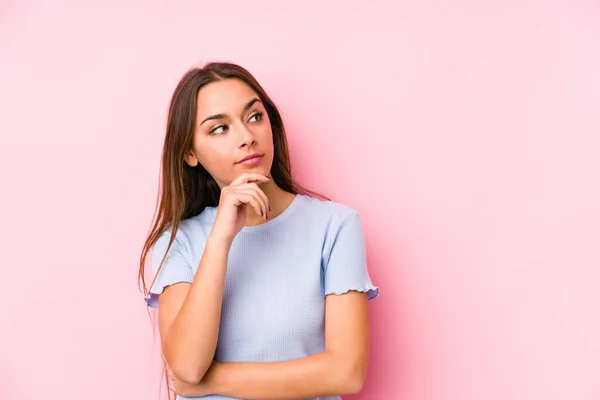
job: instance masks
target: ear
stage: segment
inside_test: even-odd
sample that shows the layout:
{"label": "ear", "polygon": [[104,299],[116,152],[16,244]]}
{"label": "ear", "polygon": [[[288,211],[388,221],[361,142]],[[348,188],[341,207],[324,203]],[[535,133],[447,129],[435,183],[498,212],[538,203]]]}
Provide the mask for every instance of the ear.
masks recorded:
{"label": "ear", "polygon": [[185,162],[190,166],[192,167],[196,167],[199,163],[199,161],[195,155],[189,150],[188,150],[185,155],[184,158]]}

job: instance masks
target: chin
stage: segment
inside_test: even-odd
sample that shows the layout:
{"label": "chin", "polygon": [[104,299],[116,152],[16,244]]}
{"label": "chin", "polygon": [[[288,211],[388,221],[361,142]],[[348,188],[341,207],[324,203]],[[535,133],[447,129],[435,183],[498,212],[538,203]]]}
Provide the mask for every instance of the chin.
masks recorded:
{"label": "chin", "polygon": [[254,170],[251,170],[249,171],[259,173],[266,176],[270,176],[270,170],[263,168],[258,168]]}

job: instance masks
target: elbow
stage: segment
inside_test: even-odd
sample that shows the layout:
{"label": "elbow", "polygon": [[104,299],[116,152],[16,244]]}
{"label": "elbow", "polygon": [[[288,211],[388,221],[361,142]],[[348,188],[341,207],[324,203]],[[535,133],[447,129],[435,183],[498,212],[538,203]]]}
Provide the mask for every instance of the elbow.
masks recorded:
{"label": "elbow", "polygon": [[197,370],[187,368],[177,369],[173,368],[173,373],[181,382],[192,385],[198,385],[204,377],[205,373],[201,373]]}
{"label": "elbow", "polygon": [[174,348],[168,345],[168,343],[163,343],[163,358],[170,368],[173,374],[183,383],[194,385],[199,383],[204,377],[213,361],[213,356],[197,357],[190,357],[190,353],[180,348]]}
{"label": "elbow", "polygon": [[340,395],[352,395],[357,394],[362,391],[364,384],[364,378],[355,376],[348,376],[342,385],[341,391]]}
{"label": "elbow", "polygon": [[204,373],[201,374],[195,371],[182,370],[178,373],[174,371],[173,370],[174,373],[181,382],[192,385],[196,385],[200,383],[204,376]]}
{"label": "elbow", "polygon": [[341,374],[340,381],[340,395],[353,395],[361,392],[364,386],[366,375],[366,365],[360,362],[356,362],[354,363],[347,363],[350,365],[344,365],[340,370],[344,372]]}
{"label": "elbow", "polygon": [[169,364],[172,372],[181,382],[188,384],[195,385],[201,382],[205,375],[210,365],[205,366],[195,365],[191,365],[175,361],[171,364]]}

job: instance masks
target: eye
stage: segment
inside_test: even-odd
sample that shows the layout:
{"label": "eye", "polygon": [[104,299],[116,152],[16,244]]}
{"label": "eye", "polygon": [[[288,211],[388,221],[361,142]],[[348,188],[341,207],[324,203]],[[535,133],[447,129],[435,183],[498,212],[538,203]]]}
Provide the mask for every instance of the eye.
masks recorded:
{"label": "eye", "polygon": [[[254,114],[249,118],[249,121],[253,122],[257,122],[262,121],[263,117],[263,112],[258,112]],[[254,120],[254,121],[251,120],[255,119]]]}
{"label": "eye", "polygon": [[227,127],[224,125],[217,125],[209,131],[209,134],[212,135],[216,135],[224,132]]}

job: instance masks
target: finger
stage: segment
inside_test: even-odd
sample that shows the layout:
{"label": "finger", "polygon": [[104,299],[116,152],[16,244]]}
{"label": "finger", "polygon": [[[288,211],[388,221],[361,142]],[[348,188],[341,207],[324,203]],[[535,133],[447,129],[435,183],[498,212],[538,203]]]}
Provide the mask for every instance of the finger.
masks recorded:
{"label": "finger", "polygon": [[235,188],[233,192],[239,193],[243,193],[248,194],[252,196],[257,200],[259,204],[261,209],[261,213],[260,213],[263,217],[267,216],[268,209],[268,205],[265,201],[264,197],[260,195],[259,190],[255,187],[247,186],[243,188]]}
{"label": "finger", "polygon": [[[258,214],[266,220],[267,218],[267,208],[262,199],[256,192],[255,190],[249,189],[241,189],[235,192],[237,193],[241,193],[246,194],[252,197],[255,201],[258,206],[259,210]],[[254,206],[254,203],[251,204]]]}
{"label": "finger", "polygon": [[238,185],[243,183],[254,182],[260,182],[262,183],[270,181],[270,178],[262,174],[249,172],[247,172],[242,174],[233,181],[230,185]]}
{"label": "finger", "polygon": [[268,197],[266,195],[262,189],[255,183],[245,183],[247,184],[242,184],[235,187],[236,191],[239,187],[239,189],[251,189],[255,191],[257,195],[261,198],[265,206],[265,213],[270,210],[270,206]]}
{"label": "finger", "polygon": [[256,197],[252,194],[245,193],[232,191],[231,193],[235,198],[235,205],[238,206],[243,204],[247,204],[254,208],[258,215],[265,216],[262,212],[262,208],[259,202]]}

